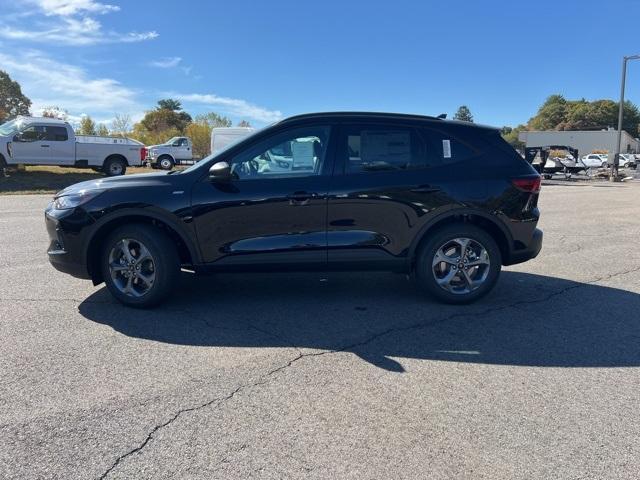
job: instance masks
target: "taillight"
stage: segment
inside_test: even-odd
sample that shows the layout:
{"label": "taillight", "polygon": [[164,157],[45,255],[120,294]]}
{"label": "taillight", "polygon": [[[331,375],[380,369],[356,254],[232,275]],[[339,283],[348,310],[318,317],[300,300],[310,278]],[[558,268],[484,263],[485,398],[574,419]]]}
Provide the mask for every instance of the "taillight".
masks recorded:
{"label": "taillight", "polygon": [[522,191],[530,193],[538,193],[541,188],[541,177],[539,176],[532,177],[516,178],[512,180],[512,184],[517,188]]}
{"label": "taillight", "polygon": [[142,147],[140,150],[140,160],[143,161],[146,159],[147,153],[147,149],[146,147]]}

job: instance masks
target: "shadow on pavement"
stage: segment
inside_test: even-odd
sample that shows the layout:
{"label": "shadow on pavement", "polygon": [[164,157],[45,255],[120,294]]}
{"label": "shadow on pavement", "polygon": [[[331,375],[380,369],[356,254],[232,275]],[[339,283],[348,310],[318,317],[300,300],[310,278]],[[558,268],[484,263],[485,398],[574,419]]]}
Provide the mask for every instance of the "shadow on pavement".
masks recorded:
{"label": "shadow on pavement", "polygon": [[640,366],[640,295],[628,291],[556,278],[515,272],[503,272],[498,286],[489,296],[474,305],[464,306],[440,305],[423,296],[403,276],[387,274],[332,274],[326,282],[317,275],[301,274],[226,275],[215,277],[200,277],[184,274],[181,288],[172,300],[153,310],[133,310],[115,303],[103,287],[79,305],[79,312],[89,320],[106,325],[127,336],[165,343],[206,347],[238,347],[261,348],[297,347],[327,351],[340,350],[350,352],[383,369],[401,372],[403,367],[395,358],[403,358],[505,365],[552,367],[615,367]]}

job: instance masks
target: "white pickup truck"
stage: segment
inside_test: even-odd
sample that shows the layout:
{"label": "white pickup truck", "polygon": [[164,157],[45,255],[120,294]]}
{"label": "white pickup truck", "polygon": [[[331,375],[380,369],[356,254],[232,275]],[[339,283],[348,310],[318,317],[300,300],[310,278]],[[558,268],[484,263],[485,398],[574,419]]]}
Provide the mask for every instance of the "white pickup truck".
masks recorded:
{"label": "white pickup truck", "polygon": [[191,139],[187,137],[173,137],[163,144],[149,146],[147,150],[147,157],[146,161],[154,168],[160,168],[166,170],[171,170],[176,165],[193,160],[193,151]]}
{"label": "white pickup truck", "polygon": [[142,143],[126,138],[90,136],[76,136],[70,124],[58,119],[39,117],[18,117],[0,126],[0,168],[10,165],[48,165],[74,167],[88,167],[111,176],[123,175],[128,166],[141,166],[146,156],[146,149]]}

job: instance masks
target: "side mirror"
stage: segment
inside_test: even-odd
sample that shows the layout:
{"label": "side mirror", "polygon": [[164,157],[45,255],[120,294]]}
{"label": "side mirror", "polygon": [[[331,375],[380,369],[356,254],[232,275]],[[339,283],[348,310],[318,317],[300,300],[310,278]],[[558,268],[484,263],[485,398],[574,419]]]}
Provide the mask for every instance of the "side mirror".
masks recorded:
{"label": "side mirror", "polygon": [[21,133],[16,133],[13,138],[13,141],[16,142],[21,142],[23,141]]}
{"label": "side mirror", "polygon": [[227,162],[221,161],[212,165],[209,170],[209,176],[211,180],[218,181],[228,181],[232,178],[230,165]]}

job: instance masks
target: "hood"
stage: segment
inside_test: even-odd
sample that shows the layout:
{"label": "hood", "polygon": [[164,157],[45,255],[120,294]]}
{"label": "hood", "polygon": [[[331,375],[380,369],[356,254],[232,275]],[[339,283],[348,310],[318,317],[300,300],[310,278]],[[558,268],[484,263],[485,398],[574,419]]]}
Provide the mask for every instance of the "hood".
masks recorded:
{"label": "hood", "polygon": [[67,195],[76,194],[88,190],[107,190],[117,188],[134,188],[155,186],[157,187],[170,185],[168,178],[169,172],[154,172],[149,173],[100,178],[82,182],[69,186],[55,194],[55,198]]}

